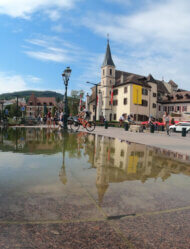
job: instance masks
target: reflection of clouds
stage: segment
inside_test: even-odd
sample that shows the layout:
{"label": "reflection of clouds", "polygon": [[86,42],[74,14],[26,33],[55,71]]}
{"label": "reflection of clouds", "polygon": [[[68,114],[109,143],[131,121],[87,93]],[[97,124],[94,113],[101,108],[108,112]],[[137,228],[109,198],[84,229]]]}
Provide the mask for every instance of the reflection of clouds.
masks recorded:
{"label": "reflection of clouds", "polygon": [[8,152],[0,152],[0,168],[19,168],[23,166],[24,162],[24,155],[20,154],[16,154]]}

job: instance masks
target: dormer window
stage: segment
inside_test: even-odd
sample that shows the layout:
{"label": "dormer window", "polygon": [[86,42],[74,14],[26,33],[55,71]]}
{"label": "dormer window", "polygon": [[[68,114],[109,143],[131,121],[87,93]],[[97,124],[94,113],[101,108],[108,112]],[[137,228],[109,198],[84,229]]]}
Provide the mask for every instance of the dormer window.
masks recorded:
{"label": "dormer window", "polygon": [[112,69],[110,69],[110,75],[112,75]]}

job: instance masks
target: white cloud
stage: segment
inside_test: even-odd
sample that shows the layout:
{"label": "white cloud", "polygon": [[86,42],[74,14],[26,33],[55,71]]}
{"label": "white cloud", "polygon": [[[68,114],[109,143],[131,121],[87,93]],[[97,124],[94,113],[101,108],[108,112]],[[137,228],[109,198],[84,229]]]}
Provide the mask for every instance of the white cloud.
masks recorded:
{"label": "white cloud", "polygon": [[[53,11],[56,11],[56,9],[69,9],[73,7],[76,1],[77,0],[53,0],[55,1],[49,0],[0,0],[0,14],[5,14],[14,17],[29,18],[33,12],[35,12],[41,10],[45,10],[55,8],[55,10]],[[51,12],[51,15],[54,19],[57,14],[56,12]]]}
{"label": "white cloud", "polygon": [[66,62],[70,62],[77,61],[83,52],[81,49],[74,45],[63,40],[61,40],[56,37],[42,37],[39,39],[35,39],[27,40],[27,42],[33,45],[35,45],[25,52],[24,53],[33,58],[44,61],[49,61],[62,63]]}
{"label": "white cloud", "polygon": [[0,93],[11,92],[15,91],[26,90],[26,83],[23,77],[19,75],[8,75],[4,73],[0,73]]}
{"label": "white cloud", "polygon": [[24,76],[16,74],[17,75],[10,73],[6,72],[0,72],[0,93],[4,93],[17,91],[30,90],[33,86],[33,89],[38,89],[38,87],[36,87],[36,83],[38,83],[42,80],[39,78],[31,75],[25,76]]}
{"label": "white cloud", "polygon": [[51,30],[59,33],[62,33],[64,30],[61,24],[57,24],[59,25],[52,26]]}
{"label": "white cloud", "polygon": [[171,78],[179,83],[181,88],[182,87],[189,89],[189,74],[190,54],[190,49],[189,45],[190,41],[190,0],[167,0],[165,1],[146,1],[146,4],[138,10],[130,14],[122,15],[118,15],[107,13],[100,13],[98,16],[90,15],[83,19],[83,24],[94,32],[104,37],[105,37],[108,32],[110,35],[111,41],[114,41],[112,48],[113,52],[115,46],[116,56],[121,59],[117,61],[120,63],[115,65],[119,68],[121,68],[123,64],[128,66],[124,70],[129,71],[130,67],[134,73],[140,73],[144,75],[148,73],[154,73],[156,77],[160,78],[164,75],[167,80]]}

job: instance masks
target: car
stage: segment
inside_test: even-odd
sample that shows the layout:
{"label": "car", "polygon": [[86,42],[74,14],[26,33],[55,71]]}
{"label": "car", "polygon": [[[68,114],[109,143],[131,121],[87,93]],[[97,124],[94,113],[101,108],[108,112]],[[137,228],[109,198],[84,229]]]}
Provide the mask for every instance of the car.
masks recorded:
{"label": "car", "polygon": [[169,127],[170,131],[182,132],[182,129],[185,128],[186,128],[186,131],[189,132],[190,132],[190,122],[179,122],[178,124],[172,125]]}

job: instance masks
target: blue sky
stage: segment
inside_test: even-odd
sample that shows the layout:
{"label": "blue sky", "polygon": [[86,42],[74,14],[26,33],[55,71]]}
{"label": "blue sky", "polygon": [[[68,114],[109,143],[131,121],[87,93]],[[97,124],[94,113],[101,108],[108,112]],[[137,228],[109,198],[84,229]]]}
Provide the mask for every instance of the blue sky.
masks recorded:
{"label": "blue sky", "polygon": [[107,32],[110,36],[110,41],[113,58],[117,69],[144,75],[152,74],[157,79],[164,77],[164,81],[174,80],[182,88],[190,90],[190,72],[189,68],[190,60],[190,0],[184,0],[72,0],[0,0],[0,93],[21,90],[54,90],[60,92],[65,92],[61,76],[62,71],[69,65],[72,69],[72,73],[69,85],[69,90],[76,89],[82,89],[89,93],[90,86],[85,83],[87,81],[100,82],[100,68],[105,53]]}

